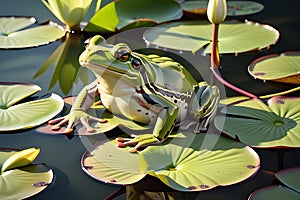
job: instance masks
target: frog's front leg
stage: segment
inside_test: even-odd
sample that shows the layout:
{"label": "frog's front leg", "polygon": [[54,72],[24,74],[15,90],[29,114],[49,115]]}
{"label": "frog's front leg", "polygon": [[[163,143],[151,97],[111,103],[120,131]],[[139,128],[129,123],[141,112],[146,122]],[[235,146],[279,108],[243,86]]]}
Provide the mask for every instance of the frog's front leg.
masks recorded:
{"label": "frog's front leg", "polygon": [[200,82],[194,89],[194,95],[191,102],[190,103],[189,107],[190,111],[190,114],[198,120],[198,123],[196,129],[195,127],[195,132],[206,132],[210,123],[214,118],[216,114],[217,110],[219,104],[220,96],[219,90],[217,86],[212,86],[208,84],[205,82]]}
{"label": "frog's front leg", "polygon": [[66,124],[67,124],[67,126],[63,133],[68,134],[73,132],[73,126],[78,122],[80,122],[86,127],[88,132],[93,132],[94,130],[95,129],[90,126],[89,121],[92,120],[100,122],[105,122],[106,120],[99,118],[94,117],[84,112],[88,109],[93,105],[96,95],[99,95],[98,90],[97,83],[98,85],[97,81],[95,81],[90,84],[84,87],[80,92],[76,98],[72,107],[70,111],[70,113],[65,116],[51,120],[48,123],[53,126],[50,128],[55,131],[60,129],[60,128]]}
{"label": "frog's front leg", "polygon": [[174,104],[165,99],[160,96],[156,95],[149,95],[149,96],[153,101],[157,103],[158,104],[153,105],[154,109],[154,110],[158,110],[158,113],[156,121],[154,125],[153,132],[152,134],[146,134],[135,136],[132,137],[134,138],[117,138],[118,143],[117,146],[120,147],[131,146],[135,146],[128,151],[132,153],[137,152],[138,148],[144,147],[149,145],[163,142],[168,136],[172,130],[175,124],[176,119],[178,114],[178,107]]}

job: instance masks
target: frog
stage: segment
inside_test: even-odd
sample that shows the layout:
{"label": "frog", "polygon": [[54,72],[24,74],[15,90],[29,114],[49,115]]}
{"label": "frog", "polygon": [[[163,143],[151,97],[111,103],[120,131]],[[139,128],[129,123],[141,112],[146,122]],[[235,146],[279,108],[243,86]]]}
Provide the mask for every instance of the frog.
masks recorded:
{"label": "frog", "polygon": [[92,119],[100,123],[106,123],[105,119],[92,116],[86,112],[95,101],[95,97],[100,97],[101,104],[110,112],[114,115],[118,115],[135,122],[152,126],[151,132],[140,134],[133,134],[128,137],[116,137],[118,147],[125,147],[129,146],[129,152],[133,153],[150,145],[159,144],[166,140],[176,126],[188,122],[196,122],[195,130],[192,132],[205,132],[216,114],[220,98],[219,88],[215,85],[211,85],[204,81],[198,82],[195,79],[184,66],[170,57],[153,54],[143,54],[136,51],[132,51],[126,43],[110,44],[99,34],[90,38],[86,43],[86,48],[79,58],[80,65],[87,68],[93,72],[96,78],[94,82],[85,86],[79,93],[70,111],[70,113],[62,117],[49,121],[52,126],[52,130],[58,130],[63,126],[68,125],[64,131],[65,134],[72,133],[76,122],[81,122],[86,128],[88,132],[92,132],[96,130],[90,124]]}

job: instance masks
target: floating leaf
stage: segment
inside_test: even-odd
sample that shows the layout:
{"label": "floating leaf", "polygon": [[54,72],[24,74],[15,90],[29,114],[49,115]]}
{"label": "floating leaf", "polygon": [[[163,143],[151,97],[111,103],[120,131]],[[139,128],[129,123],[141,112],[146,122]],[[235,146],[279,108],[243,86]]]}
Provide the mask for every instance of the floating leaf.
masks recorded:
{"label": "floating leaf", "polygon": [[56,115],[62,110],[63,106],[63,101],[59,96],[55,94],[51,94],[42,98],[38,99],[33,99],[30,101],[25,101],[24,99],[39,91],[40,90],[39,86],[27,84],[5,83],[1,83],[0,86],[0,131],[11,131],[21,129],[30,128],[41,124],[47,121],[52,118]]}
{"label": "floating leaf", "polygon": [[238,138],[241,142],[251,146],[264,148],[277,147],[300,147],[300,98],[296,97],[273,97],[267,101],[267,104],[258,99],[254,99],[226,107],[222,112],[227,116],[217,116],[214,121],[217,128],[230,136],[234,138]]}
{"label": "floating leaf", "polygon": [[277,54],[270,55],[259,58],[255,60],[249,65],[248,70],[251,75],[256,78],[264,80],[268,80],[286,83],[300,84],[300,52],[286,52],[288,53],[283,53],[279,55]]}
{"label": "floating leaf", "polygon": [[277,185],[275,185],[260,189],[254,192],[250,195],[249,200],[266,200],[264,199],[280,200],[284,199],[285,200],[296,200],[300,199],[300,184],[299,182],[300,170],[299,166],[294,168],[287,169],[279,171],[275,174],[276,178],[283,184]]}
{"label": "floating leaf", "polygon": [[[251,1],[228,1],[227,4],[227,16],[236,16],[247,15],[257,13],[263,10],[264,6],[261,4],[257,2]],[[208,1],[187,1],[181,4],[181,5],[184,11],[202,15],[207,13],[206,12],[208,3]]]}
{"label": "floating leaf", "polygon": [[[18,151],[6,149],[0,149],[0,168],[7,168],[0,173],[0,199],[7,200],[24,199],[32,196],[42,191],[50,185],[53,179],[53,174],[52,170],[47,167],[46,165],[42,164],[31,164],[27,165],[23,163],[25,165],[14,165],[14,167],[9,169],[10,168],[3,167],[10,160],[17,155],[23,154],[24,152],[31,151],[30,156],[27,158],[32,161],[38,152],[38,149],[30,148],[31,149],[26,149],[22,151]],[[25,159],[28,155],[24,157]]]}
{"label": "floating leaf", "polygon": [[170,138],[165,142],[159,145],[150,146],[136,154],[129,153],[126,149],[116,147],[116,142],[108,140],[97,145],[84,154],[82,162],[82,167],[85,172],[94,178],[107,183],[118,184],[132,184],[140,180],[148,174],[156,177],[171,188],[181,191],[198,191],[207,190],[221,185],[223,186],[236,183],[248,178],[258,170],[260,161],[256,153],[250,148],[232,140],[213,133],[204,134],[182,133],[180,137]]}
{"label": "floating leaf", "polygon": [[133,23],[139,23],[142,21],[141,25],[145,25],[145,22],[155,23],[159,23],[180,18],[182,15],[182,10],[178,3],[172,0],[166,0],[155,3],[151,0],[142,0],[144,1],[136,0],[121,0],[119,1],[114,1],[108,4],[98,11],[91,19],[85,28],[86,31],[95,32],[114,32],[121,29],[125,28],[129,25],[132,27],[137,27],[138,24],[134,26]]}
{"label": "floating leaf", "polygon": [[[195,52],[203,48],[205,53],[210,53],[212,46],[212,24],[208,22],[198,21],[189,21],[185,22],[177,22],[159,25],[151,29],[144,34],[144,38],[148,44],[151,44],[155,46],[173,49]],[[238,53],[257,50],[269,47],[271,45],[276,43],[279,37],[279,32],[275,29],[268,25],[265,25],[249,21],[243,23],[235,21],[221,23],[219,33],[219,52],[223,54],[230,53]]]}
{"label": "floating leaf", "polygon": [[[95,132],[88,132],[84,126],[83,126],[79,128],[77,126],[77,131],[74,132],[74,135],[78,135],[82,136],[89,135],[94,135],[107,132],[117,127],[128,130],[139,131],[147,130],[150,128],[149,127],[145,125],[139,124],[133,121],[113,114],[107,110],[105,108],[103,105],[95,105],[97,106],[92,106],[87,112],[92,115],[96,117],[105,119],[107,121],[105,122],[99,123],[101,122],[93,123],[91,122],[93,127],[95,128]],[[65,134],[63,133],[66,127],[62,127],[59,131],[55,130],[55,131],[51,130],[51,125],[47,125],[37,128],[37,131],[48,134]],[[66,97],[68,98],[64,98],[65,103],[72,105],[74,102],[76,97]]]}
{"label": "floating leaf", "polygon": [[35,27],[24,29],[27,27],[34,24],[36,22],[35,18],[31,17],[32,18],[26,17],[0,17],[0,48],[18,48],[35,47],[40,45],[44,45],[57,40],[57,39],[62,38],[65,34],[65,30],[61,27],[53,23],[53,22]]}

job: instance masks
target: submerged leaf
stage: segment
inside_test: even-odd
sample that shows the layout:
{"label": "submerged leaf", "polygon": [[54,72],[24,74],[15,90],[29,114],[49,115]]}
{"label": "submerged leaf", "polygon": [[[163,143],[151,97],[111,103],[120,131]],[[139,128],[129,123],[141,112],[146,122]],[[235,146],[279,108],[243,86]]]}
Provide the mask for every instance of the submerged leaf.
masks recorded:
{"label": "submerged leaf", "polygon": [[[159,25],[151,29],[144,34],[144,38],[146,42],[155,46],[195,52],[203,48],[205,53],[210,53],[212,46],[212,24],[208,22],[198,21],[189,21],[185,22],[177,22]],[[268,25],[265,25],[249,21],[245,21],[244,23],[235,21],[226,21],[220,25],[219,36],[219,51],[221,54],[232,53],[239,53],[263,49],[268,47],[271,45],[276,43],[279,37],[279,32],[275,29]]]}
{"label": "submerged leaf", "polygon": [[65,35],[65,30],[61,27],[57,25],[52,22],[39,26],[26,29],[25,28],[35,23],[35,19],[27,17],[0,17],[0,48],[21,48],[34,47],[47,44],[61,38]]}
{"label": "submerged leaf", "polygon": [[214,121],[217,128],[226,134],[234,138],[238,138],[241,142],[251,146],[264,148],[275,147],[300,147],[300,98],[296,97],[273,97],[267,101],[267,104],[258,99],[254,99],[246,101],[224,108],[222,111],[227,116],[217,116]]}
{"label": "submerged leaf", "polygon": [[263,57],[259,58],[255,60],[249,65],[248,70],[251,75],[256,78],[263,80],[274,81],[286,83],[300,84],[300,52],[287,52],[279,55],[276,55],[276,54]]}

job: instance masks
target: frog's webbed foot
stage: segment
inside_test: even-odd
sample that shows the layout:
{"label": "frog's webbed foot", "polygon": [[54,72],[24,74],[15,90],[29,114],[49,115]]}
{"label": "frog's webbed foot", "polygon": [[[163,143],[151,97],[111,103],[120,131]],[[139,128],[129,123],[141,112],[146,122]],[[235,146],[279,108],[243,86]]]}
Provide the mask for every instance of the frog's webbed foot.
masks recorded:
{"label": "frog's webbed foot", "polygon": [[55,131],[59,130],[62,126],[67,125],[66,129],[62,132],[65,134],[69,134],[73,132],[73,128],[76,123],[79,122],[84,126],[86,127],[87,131],[91,133],[95,131],[96,130],[92,127],[91,126],[89,122],[92,121],[96,121],[102,123],[106,122],[106,120],[101,118],[97,118],[90,115],[80,109],[74,109],[67,115],[63,117],[57,118],[49,121],[48,124],[52,125],[51,129],[54,131]]}
{"label": "frog's webbed foot", "polygon": [[135,146],[127,150],[132,153],[133,153],[137,152],[140,148],[151,145],[152,144],[156,144],[162,142],[152,134],[142,134],[144,135],[135,136],[137,135],[132,135],[133,138],[126,138],[120,137],[116,138],[117,142],[118,142],[117,147],[122,147],[131,146]]}

